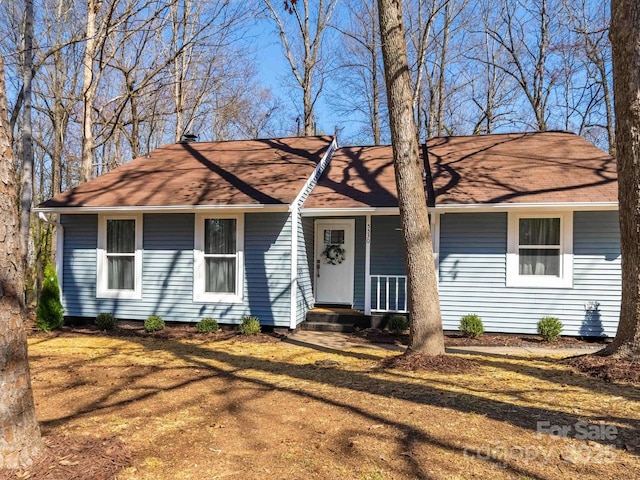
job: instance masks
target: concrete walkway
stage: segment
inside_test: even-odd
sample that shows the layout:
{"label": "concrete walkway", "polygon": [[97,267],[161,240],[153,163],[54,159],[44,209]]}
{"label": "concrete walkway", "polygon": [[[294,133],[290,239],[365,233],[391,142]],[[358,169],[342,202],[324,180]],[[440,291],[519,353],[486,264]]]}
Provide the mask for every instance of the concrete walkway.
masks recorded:
{"label": "concrete walkway", "polygon": [[[305,331],[299,330],[290,335],[286,341],[296,345],[314,347],[333,350],[376,349],[403,352],[407,347],[396,345],[367,343],[355,340],[349,334],[334,332],[327,332]],[[517,347],[509,346],[458,346],[446,348],[447,353],[468,354],[506,355],[529,356],[547,356],[551,355],[568,357],[578,355],[593,353],[604,347],[598,346],[563,347],[552,348],[548,347],[528,346]]]}

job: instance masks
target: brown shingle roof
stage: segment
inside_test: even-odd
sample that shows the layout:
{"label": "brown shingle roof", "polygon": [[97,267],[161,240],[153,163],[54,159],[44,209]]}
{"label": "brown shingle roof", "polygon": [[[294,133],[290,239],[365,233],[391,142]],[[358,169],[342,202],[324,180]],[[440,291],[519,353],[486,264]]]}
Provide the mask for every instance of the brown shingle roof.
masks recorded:
{"label": "brown shingle roof", "polygon": [[151,152],[148,157],[140,157],[110,172],[58,195],[40,205],[41,208],[73,207],[132,207],[217,205],[290,204],[295,198],[332,142],[332,138],[327,136],[218,142],[179,143],[163,146]]}
{"label": "brown shingle roof", "polygon": [[[437,204],[550,203],[595,202],[617,202],[617,180],[615,160],[607,154],[579,136],[562,132],[543,132],[520,134],[497,134],[491,135],[435,138],[427,142]],[[396,207],[397,199],[391,147],[345,147],[337,150],[329,167],[306,202],[304,208]]]}

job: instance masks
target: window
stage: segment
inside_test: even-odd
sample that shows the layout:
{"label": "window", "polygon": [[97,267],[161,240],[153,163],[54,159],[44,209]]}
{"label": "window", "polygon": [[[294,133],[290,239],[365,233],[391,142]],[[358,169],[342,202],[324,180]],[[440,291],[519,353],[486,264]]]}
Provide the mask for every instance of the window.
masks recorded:
{"label": "window", "polygon": [[324,229],[324,245],[339,244],[345,244],[344,236],[345,230],[334,230]]}
{"label": "window", "polygon": [[107,298],[130,298],[141,299],[142,271],[142,215],[133,216],[103,216],[99,217],[97,268],[97,296]]}
{"label": "window", "polygon": [[556,287],[572,287],[572,268],[573,260],[572,250],[573,238],[572,213],[559,214],[527,215],[509,213],[509,220],[507,266],[507,286]]}
{"label": "window", "polygon": [[242,243],[243,217],[196,215],[196,223],[194,257],[194,301],[240,301],[242,296]]}

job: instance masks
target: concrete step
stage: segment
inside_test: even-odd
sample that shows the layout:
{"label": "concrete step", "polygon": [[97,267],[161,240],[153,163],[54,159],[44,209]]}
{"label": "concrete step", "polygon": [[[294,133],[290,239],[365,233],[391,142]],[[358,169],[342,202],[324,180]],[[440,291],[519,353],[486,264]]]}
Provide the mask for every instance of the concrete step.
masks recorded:
{"label": "concrete step", "polygon": [[307,321],[301,323],[298,328],[301,330],[309,331],[326,332],[336,332],[349,333],[353,332],[354,328],[354,324],[342,323],[331,322],[315,321],[311,321],[307,320]]}

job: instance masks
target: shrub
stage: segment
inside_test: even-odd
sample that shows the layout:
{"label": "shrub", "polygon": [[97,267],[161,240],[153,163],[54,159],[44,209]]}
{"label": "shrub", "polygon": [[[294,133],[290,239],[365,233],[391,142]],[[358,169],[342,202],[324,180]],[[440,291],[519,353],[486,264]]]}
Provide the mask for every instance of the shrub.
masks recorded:
{"label": "shrub", "polygon": [[165,323],[163,319],[159,316],[155,315],[150,315],[144,322],[144,327],[145,331],[149,333],[162,330],[165,328]]}
{"label": "shrub", "polygon": [[116,326],[116,320],[111,313],[102,312],[98,314],[95,321],[95,325],[101,330],[113,330]]}
{"label": "shrub", "polygon": [[465,336],[471,338],[476,338],[480,336],[484,333],[484,327],[481,318],[476,314],[468,314],[461,317],[459,330]]}
{"label": "shrub", "polygon": [[50,263],[45,266],[43,283],[36,311],[36,326],[39,331],[48,331],[61,328],[64,320],[64,309],[60,300],[60,294],[57,276],[55,269]]}
{"label": "shrub", "polygon": [[550,342],[558,340],[561,332],[563,328],[562,322],[558,318],[554,317],[544,317],[537,323],[537,329],[538,333],[545,341]]}
{"label": "shrub", "polygon": [[205,333],[216,332],[219,328],[218,322],[214,319],[209,317],[204,318],[196,324],[196,328],[197,332],[201,333]]}
{"label": "shrub", "polygon": [[389,331],[395,334],[401,334],[409,328],[409,321],[405,316],[401,315],[392,315],[388,321],[387,327]]}
{"label": "shrub", "polygon": [[256,335],[261,332],[260,322],[258,317],[254,316],[244,316],[241,324],[239,327],[239,331],[244,335]]}

